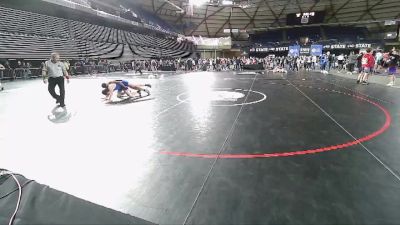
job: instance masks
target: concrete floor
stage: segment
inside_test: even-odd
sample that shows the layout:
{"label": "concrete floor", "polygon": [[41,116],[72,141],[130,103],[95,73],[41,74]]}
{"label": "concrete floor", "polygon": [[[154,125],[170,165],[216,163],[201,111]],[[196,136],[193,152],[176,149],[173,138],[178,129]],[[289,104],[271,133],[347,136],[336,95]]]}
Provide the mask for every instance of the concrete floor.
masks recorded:
{"label": "concrete floor", "polygon": [[[160,224],[398,224],[400,220],[400,156],[399,89],[373,84],[362,86],[349,79],[315,73],[287,74],[247,74],[201,72],[154,79],[128,79],[135,83],[152,83],[152,96],[123,104],[105,104],[102,99],[100,83],[110,78],[74,78],[67,86],[67,114],[56,113],[60,118],[51,117],[55,103],[47,92],[46,86],[39,80],[9,82],[4,85],[6,90],[0,93],[0,166],[57,189],[98,204]],[[121,73],[117,78],[125,78]]]}

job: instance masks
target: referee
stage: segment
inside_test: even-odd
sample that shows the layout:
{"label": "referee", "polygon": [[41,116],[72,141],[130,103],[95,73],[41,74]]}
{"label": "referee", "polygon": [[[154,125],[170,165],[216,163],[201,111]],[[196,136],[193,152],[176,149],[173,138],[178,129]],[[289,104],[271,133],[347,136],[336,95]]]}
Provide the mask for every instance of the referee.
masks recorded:
{"label": "referee", "polygon": [[[42,70],[43,81],[45,84],[48,83],[48,90],[51,96],[55,99],[57,104],[58,102],[60,107],[65,107],[65,101],[64,103],[65,95],[64,77],[66,78],[68,83],[69,83],[69,76],[67,71],[63,63],[61,62],[60,61],[60,57],[58,53],[52,53],[51,55],[51,59],[45,62],[45,63]],[[57,84],[59,88],[60,95],[56,95],[55,88]]]}

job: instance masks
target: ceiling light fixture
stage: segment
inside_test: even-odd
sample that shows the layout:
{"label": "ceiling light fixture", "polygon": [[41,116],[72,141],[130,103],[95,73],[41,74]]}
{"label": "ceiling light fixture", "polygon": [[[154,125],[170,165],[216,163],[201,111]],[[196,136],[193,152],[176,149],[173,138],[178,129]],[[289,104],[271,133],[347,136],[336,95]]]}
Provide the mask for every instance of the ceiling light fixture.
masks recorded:
{"label": "ceiling light fixture", "polygon": [[189,4],[192,5],[199,6],[203,5],[208,2],[210,1],[208,0],[189,0]]}

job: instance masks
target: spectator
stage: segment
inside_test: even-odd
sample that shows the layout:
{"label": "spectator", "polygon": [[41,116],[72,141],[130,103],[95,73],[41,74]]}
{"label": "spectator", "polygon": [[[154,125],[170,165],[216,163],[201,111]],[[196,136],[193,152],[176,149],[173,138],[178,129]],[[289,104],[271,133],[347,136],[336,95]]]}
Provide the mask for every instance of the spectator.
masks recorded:
{"label": "spectator", "polygon": [[311,65],[312,70],[315,70],[316,68],[317,60],[317,56],[313,55],[315,56],[312,56],[312,67]]}
{"label": "spectator", "polygon": [[354,54],[354,52],[351,52],[348,58],[348,62],[347,66],[348,72],[352,73],[354,71],[355,65],[357,61],[357,55]]}
{"label": "spectator", "polygon": [[325,70],[330,71],[331,68],[334,60],[334,56],[328,51],[327,53],[327,57],[326,66]]}
{"label": "spectator", "polygon": [[67,72],[70,74],[70,64],[68,60],[67,60],[65,61],[64,62],[64,66]]}
{"label": "spectator", "polygon": [[3,79],[5,67],[0,63],[0,79]]}
{"label": "spectator", "polygon": [[363,72],[361,73],[360,74],[357,80],[357,83],[366,84],[368,84],[368,79],[371,74],[372,74],[375,64],[375,59],[372,54],[371,49],[367,49],[366,54],[363,55],[361,63],[362,69]]}
{"label": "spectator", "polygon": [[31,68],[30,70],[31,66],[31,63],[29,62],[27,62],[25,67],[26,73],[25,71],[26,75],[26,78],[30,78],[32,75]]}
{"label": "spectator", "polygon": [[359,73],[363,72],[362,71],[362,63],[363,53],[359,53],[361,54],[358,54],[357,59],[357,68]]}
{"label": "spectator", "polygon": [[388,72],[390,80],[390,82],[386,85],[390,86],[392,86],[395,84],[396,72],[399,60],[400,60],[400,56],[398,52],[396,50],[392,50],[389,54],[389,59],[387,63],[388,67]]}
{"label": "spectator", "polygon": [[344,66],[344,56],[345,55],[341,54],[337,57],[338,63],[338,68],[339,70],[343,70]]}
{"label": "spectator", "polygon": [[5,65],[5,69],[9,69],[7,70],[11,69],[11,67],[8,61],[6,61],[4,67]]}
{"label": "spectator", "polygon": [[193,69],[193,62],[191,58],[189,58],[186,63],[187,65],[187,69],[188,71],[192,71]]}
{"label": "spectator", "polygon": [[376,63],[375,67],[375,71],[382,67],[383,61],[383,55],[382,50],[378,49],[375,55],[375,61]]}
{"label": "spectator", "polygon": [[135,65],[135,73],[138,72],[142,75],[143,74],[142,71],[142,66],[140,62],[138,60]]}
{"label": "spectator", "polygon": [[24,62],[23,61],[20,68],[23,69],[19,71],[22,73],[20,73],[24,79],[28,78],[28,73],[27,64]]}

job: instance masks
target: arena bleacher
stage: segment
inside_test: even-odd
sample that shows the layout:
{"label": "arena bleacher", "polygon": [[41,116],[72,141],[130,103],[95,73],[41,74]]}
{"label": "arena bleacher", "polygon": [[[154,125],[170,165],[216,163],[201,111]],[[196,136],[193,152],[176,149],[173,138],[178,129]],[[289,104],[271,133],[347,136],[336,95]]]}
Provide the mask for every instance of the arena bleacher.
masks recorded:
{"label": "arena bleacher", "polygon": [[156,58],[163,57],[184,58],[189,56],[193,52],[194,47],[188,43],[179,43],[175,40],[124,30],[56,17],[10,8],[0,7],[0,42],[2,43],[0,51],[0,58],[28,59],[35,60],[47,59],[53,50],[59,52],[63,58],[67,58],[73,60],[77,60],[82,58],[95,57],[103,59],[114,59],[122,57],[124,53],[131,50],[134,58]]}

